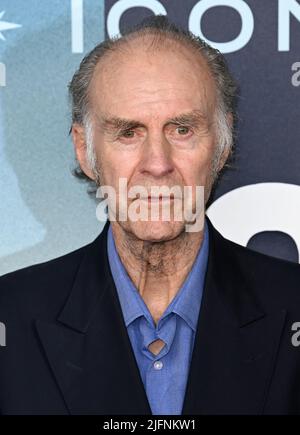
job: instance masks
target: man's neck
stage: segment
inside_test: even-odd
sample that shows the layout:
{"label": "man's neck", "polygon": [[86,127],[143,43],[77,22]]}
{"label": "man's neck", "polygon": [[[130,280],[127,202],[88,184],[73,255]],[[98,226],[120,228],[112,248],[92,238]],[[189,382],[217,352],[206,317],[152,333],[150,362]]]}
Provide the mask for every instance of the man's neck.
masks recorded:
{"label": "man's neck", "polygon": [[183,232],[174,239],[168,241],[158,242],[151,242],[138,239],[126,231],[116,222],[111,224],[116,247],[121,260],[127,272],[148,308],[156,324],[179,290],[191,269],[203,240],[204,231],[198,232]]}

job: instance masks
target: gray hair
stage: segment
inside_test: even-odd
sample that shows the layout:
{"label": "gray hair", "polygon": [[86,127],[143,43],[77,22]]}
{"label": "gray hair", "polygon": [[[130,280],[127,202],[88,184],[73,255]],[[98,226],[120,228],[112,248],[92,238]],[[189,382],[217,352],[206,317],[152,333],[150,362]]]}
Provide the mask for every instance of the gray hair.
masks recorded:
{"label": "gray hair", "polygon": [[[212,47],[203,40],[189,31],[185,31],[169,21],[165,15],[157,15],[145,19],[140,23],[124,32],[122,36],[118,36],[104,40],[83,58],[69,85],[69,93],[72,111],[72,124],[77,123],[85,126],[87,160],[96,178],[96,182],[87,177],[78,164],[72,172],[78,178],[89,182],[91,188],[89,193],[94,193],[99,185],[99,176],[95,152],[93,144],[93,133],[89,108],[89,87],[97,64],[107,53],[115,51],[125,46],[130,40],[153,35],[152,46],[159,49],[166,40],[178,42],[188,48],[198,51],[206,61],[212,75],[215,81],[217,94],[217,105],[215,117],[218,144],[213,164],[213,179],[216,180],[218,173],[217,169],[220,157],[225,149],[229,150],[231,158],[233,148],[235,128],[237,117],[236,110],[238,91],[237,85],[229,70],[225,59],[220,51]],[[233,124],[228,121],[228,113],[232,114]]]}

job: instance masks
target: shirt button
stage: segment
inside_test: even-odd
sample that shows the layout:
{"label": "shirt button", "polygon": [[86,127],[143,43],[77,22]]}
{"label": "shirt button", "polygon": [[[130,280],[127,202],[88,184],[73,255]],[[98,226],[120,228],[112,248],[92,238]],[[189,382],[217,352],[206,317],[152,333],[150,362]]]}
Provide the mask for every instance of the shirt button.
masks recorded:
{"label": "shirt button", "polygon": [[155,361],[154,364],[154,369],[157,370],[161,370],[163,368],[163,364],[162,361]]}

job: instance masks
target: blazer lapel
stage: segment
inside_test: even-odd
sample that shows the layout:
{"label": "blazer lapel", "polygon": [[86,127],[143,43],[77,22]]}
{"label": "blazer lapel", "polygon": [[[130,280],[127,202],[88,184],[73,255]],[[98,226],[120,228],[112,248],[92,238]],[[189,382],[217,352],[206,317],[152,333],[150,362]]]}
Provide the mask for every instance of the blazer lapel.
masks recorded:
{"label": "blazer lapel", "polygon": [[152,414],[127,332],[117,294],[109,267],[106,250],[107,233],[109,222],[107,222],[101,234],[87,249],[79,269],[70,295],[56,322],[51,323],[36,319],[36,327],[47,358],[68,410],[72,414]]}
{"label": "blazer lapel", "polygon": [[229,247],[229,243],[219,234],[209,221],[210,239],[210,249],[204,290],[185,398],[182,414],[259,414],[263,412],[274,367],[281,333],[286,315],[285,310],[277,312],[267,313],[260,307],[256,297],[263,288],[255,287],[255,291],[242,273],[237,252]]}

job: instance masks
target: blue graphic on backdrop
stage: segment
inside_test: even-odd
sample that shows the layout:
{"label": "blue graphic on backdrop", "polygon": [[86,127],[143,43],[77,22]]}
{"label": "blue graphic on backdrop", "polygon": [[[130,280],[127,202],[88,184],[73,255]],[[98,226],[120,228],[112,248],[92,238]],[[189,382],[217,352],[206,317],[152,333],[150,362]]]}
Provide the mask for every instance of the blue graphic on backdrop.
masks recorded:
{"label": "blue graphic on backdrop", "polygon": [[[80,14],[80,1],[56,0],[47,1],[34,0],[26,1],[26,8],[23,0],[0,0],[0,61],[5,67],[6,75],[5,86],[0,89],[0,157],[1,161],[0,184],[1,197],[0,206],[0,224],[1,232],[0,255],[0,274],[61,255],[89,242],[101,231],[102,227],[95,217],[95,204],[86,193],[86,186],[77,182],[71,174],[74,160],[72,143],[68,135],[70,116],[67,95],[67,85],[84,54],[103,39],[103,1],[85,0],[82,4],[82,31],[78,38],[73,20],[79,22]],[[80,53],[73,53],[74,41],[81,41],[81,46],[84,51]]]}

